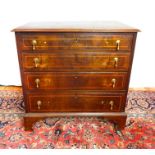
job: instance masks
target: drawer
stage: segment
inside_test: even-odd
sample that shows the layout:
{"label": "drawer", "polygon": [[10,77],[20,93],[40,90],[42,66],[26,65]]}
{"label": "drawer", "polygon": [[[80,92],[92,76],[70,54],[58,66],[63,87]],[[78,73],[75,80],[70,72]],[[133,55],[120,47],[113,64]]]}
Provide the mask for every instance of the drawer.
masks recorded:
{"label": "drawer", "polygon": [[55,49],[62,50],[75,49],[73,50],[80,49],[98,49],[102,50],[102,49],[106,50],[119,51],[123,50],[128,51],[130,51],[132,46],[133,36],[131,33],[82,33],[17,33],[17,40],[18,50],[31,51],[48,51],[52,52],[51,50]]}
{"label": "drawer", "polygon": [[27,71],[46,71],[68,70],[92,70],[103,71],[103,69],[106,70],[122,70],[126,71],[129,69],[130,59],[130,54],[128,53],[120,54],[116,53],[110,54],[101,54],[101,52],[97,53],[86,53],[88,52],[82,53],[73,53],[75,52],[67,54],[55,53],[22,53],[22,61],[23,69]]}
{"label": "drawer", "polygon": [[105,95],[97,94],[45,94],[47,95],[39,94],[31,94],[27,95],[27,98],[29,110],[27,111],[32,112],[116,112],[123,111],[125,104],[125,94],[109,94]]}
{"label": "drawer", "polygon": [[73,89],[78,90],[76,89],[95,90],[99,89],[102,90],[123,90],[127,88],[127,73],[122,73],[118,72],[114,73],[108,73],[90,72],[84,73],[86,72],[78,72],[74,73],[66,72],[49,72],[51,73],[43,72],[39,73],[24,73],[24,82],[26,89],[33,90],[43,90],[41,89],[48,90],[52,89],[56,90],[69,89]]}

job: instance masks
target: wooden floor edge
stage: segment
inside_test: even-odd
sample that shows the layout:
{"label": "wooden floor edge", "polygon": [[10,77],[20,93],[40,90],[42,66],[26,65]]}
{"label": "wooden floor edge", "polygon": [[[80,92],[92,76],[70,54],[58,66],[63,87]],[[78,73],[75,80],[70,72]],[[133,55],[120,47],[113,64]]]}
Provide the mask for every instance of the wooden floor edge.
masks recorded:
{"label": "wooden floor edge", "polygon": [[[140,88],[136,87],[131,87],[130,86],[129,91],[155,91],[155,87],[138,87]],[[22,90],[22,86],[10,85],[5,85],[7,86],[1,85],[0,86],[0,90]]]}
{"label": "wooden floor edge", "polygon": [[26,117],[63,117],[78,116],[82,117],[93,116],[125,116],[128,114],[124,112],[108,113],[110,112],[102,113],[95,113],[89,112],[91,113],[87,112],[88,113],[84,112],[82,113],[78,112],[80,113],[75,112],[73,113],[74,112],[66,113],[61,112],[59,113],[27,113],[23,116]]}
{"label": "wooden floor edge", "polygon": [[17,90],[22,91],[22,86],[10,86],[12,85],[8,86],[4,86],[0,85],[0,90]]}
{"label": "wooden floor edge", "polygon": [[130,89],[129,87],[129,91],[155,91],[155,87],[144,87],[138,88],[134,87],[136,88],[131,87]]}

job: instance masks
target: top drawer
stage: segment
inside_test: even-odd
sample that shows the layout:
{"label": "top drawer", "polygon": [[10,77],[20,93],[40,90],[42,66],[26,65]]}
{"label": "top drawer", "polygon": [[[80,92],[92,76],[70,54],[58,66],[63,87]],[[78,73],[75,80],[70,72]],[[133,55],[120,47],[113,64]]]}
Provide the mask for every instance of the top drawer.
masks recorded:
{"label": "top drawer", "polygon": [[28,32],[30,33],[16,33],[18,50],[29,51],[46,51],[54,49],[61,50],[68,50],[73,49],[77,50],[84,49],[98,50],[117,51],[130,51],[132,47],[132,43],[133,37],[132,33],[32,33]]}

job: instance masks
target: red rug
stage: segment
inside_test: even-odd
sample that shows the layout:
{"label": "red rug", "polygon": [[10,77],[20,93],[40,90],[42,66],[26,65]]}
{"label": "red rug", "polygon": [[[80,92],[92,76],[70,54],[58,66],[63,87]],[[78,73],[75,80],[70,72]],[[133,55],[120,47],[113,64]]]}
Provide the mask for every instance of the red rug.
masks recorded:
{"label": "red rug", "polygon": [[129,91],[127,103],[126,108],[126,112],[128,113],[128,117],[125,129],[121,131],[115,131],[112,124],[110,122],[101,120],[101,119],[94,117],[81,117],[59,118],[48,118],[43,121],[37,122],[34,126],[34,132],[25,132],[24,129],[23,124],[24,104],[23,100],[22,91],[20,87],[0,87],[0,149],[17,148],[26,148],[35,149],[44,148],[48,149],[49,148],[53,149],[56,148],[89,148],[93,149],[102,148],[142,148],[155,149],[155,91]]}

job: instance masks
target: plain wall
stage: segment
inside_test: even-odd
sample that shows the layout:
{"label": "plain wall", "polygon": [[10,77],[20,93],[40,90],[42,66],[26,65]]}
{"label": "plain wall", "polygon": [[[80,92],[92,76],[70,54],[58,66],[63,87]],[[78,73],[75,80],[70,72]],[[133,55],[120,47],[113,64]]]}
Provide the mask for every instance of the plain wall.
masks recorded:
{"label": "plain wall", "polygon": [[16,48],[15,38],[14,33],[10,31],[16,27],[31,21],[95,21],[112,20],[119,21],[132,26],[140,29],[142,32],[138,33],[135,51],[135,55],[134,59],[132,72],[131,76],[130,87],[155,87],[155,9],[154,0],[5,0],[0,2],[0,84],[9,85],[21,85],[19,69]]}

